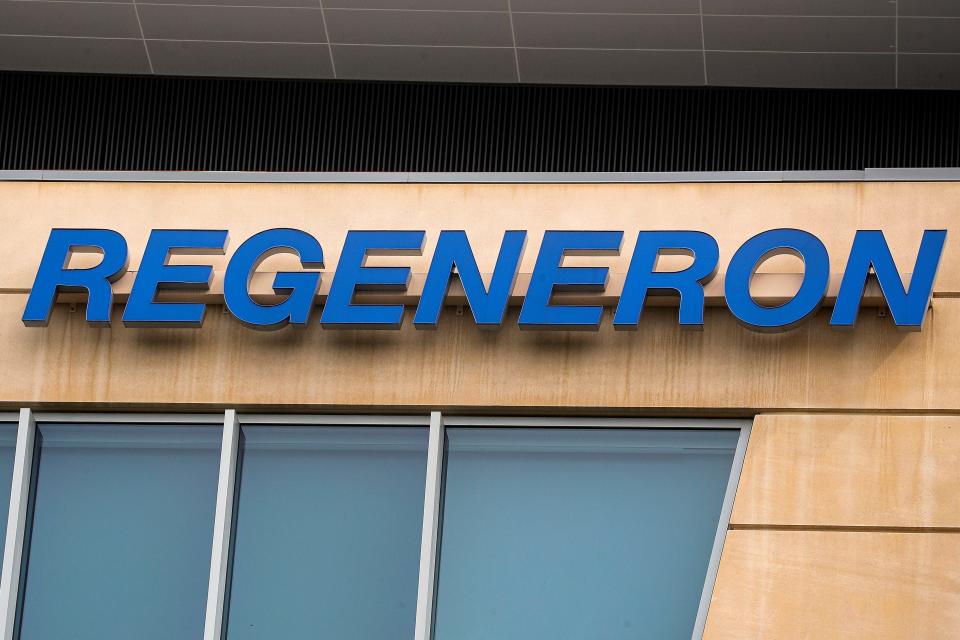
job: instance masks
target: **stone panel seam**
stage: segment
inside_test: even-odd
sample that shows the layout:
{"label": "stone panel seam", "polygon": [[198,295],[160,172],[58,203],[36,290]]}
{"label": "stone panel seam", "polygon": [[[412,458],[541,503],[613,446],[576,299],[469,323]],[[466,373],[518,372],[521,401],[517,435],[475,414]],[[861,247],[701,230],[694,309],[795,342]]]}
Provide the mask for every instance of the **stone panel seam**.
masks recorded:
{"label": "stone panel seam", "polygon": [[933,533],[960,534],[960,527],[886,526],[858,525],[791,525],[773,524],[731,523],[729,527],[731,531],[739,530],[748,531],[794,531],[817,532],[843,532],[850,533],[854,532],[875,533]]}

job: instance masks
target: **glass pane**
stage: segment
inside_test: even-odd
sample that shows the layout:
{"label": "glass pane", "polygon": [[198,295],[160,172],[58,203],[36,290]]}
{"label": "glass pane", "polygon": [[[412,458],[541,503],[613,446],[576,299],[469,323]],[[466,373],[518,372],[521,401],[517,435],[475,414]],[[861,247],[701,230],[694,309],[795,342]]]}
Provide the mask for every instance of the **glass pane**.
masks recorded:
{"label": "glass pane", "polygon": [[8,513],[15,453],[16,440],[18,425],[14,423],[0,423],[0,542],[5,540]]}
{"label": "glass pane", "polygon": [[534,429],[449,428],[435,635],[436,640],[548,640],[690,639],[739,432],[726,430]]}
{"label": "glass pane", "polygon": [[201,638],[203,631],[217,485],[221,429],[214,426],[49,424],[40,425],[35,505],[22,615],[21,640],[61,640],[65,638],[97,640],[168,640],[172,638]]}
{"label": "glass pane", "polygon": [[415,619],[428,437],[427,428],[245,426],[227,636],[231,640],[273,638],[320,638],[386,640],[412,637]]}

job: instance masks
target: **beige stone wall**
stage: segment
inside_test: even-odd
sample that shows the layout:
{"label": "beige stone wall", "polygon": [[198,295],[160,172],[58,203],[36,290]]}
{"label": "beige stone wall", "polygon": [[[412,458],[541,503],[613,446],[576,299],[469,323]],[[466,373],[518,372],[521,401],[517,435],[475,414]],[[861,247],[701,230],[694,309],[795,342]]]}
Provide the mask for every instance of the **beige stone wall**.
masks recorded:
{"label": "beige stone wall", "polygon": [[756,418],[740,482],[705,633],[708,640],[752,638],[896,638],[953,639],[960,630],[960,419],[954,415],[857,415],[849,414],[762,414]]}
{"label": "beige stone wall", "polygon": [[[707,638],[954,638],[960,629],[960,259],[960,183],[704,184],[638,185],[271,185],[88,183],[0,183],[0,408],[215,410],[226,405],[259,411],[408,411],[432,408],[465,413],[605,415],[757,416],[707,623]],[[742,329],[723,307],[708,307],[704,332],[686,333],[677,328],[674,307],[647,309],[637,332],[613,332],[608,312],[598,333],[530,333],[517,330],[515,307],[499,332],[481,332],[452,308],[445,311],[438,330],[380,332],[323,331],[314,317],[310,328],[265,333],[248,330],[213,305],[202,330],[155,330],[87,327],[79,310],[58,304],[48,329],[23,328],[20,317],[50,227],[112,227],[128,237],[134,271],[150,227],[227,228],[235,244],[265,227],[290,226],[308,230],[322,242],[331,271],[348,228],[426,228],[426,258],[377,258],[377,264],[406,264],[422,275],[439,229],[467,229],[483,271],[491,271],[503,229],[524,228],[531,233],[521,272],[531,271],[543,229],[624,229],[624,256],[589,260],[611,266],[613,283],[625,271],[638,229],[690,228],[710,232],[721,242],[721,272],[738,245],[758,231],[785,225],[809,230],[823,239],[831,253],[833,274],[841,273],[855,229],[884,229],[902,271],[910,271],[923,228],[950,229],[928,323],[921,333],[901,333],[874,308],[865,308],[853,333],[830,331],[825,312],[789,334],[765,335]],[[788,260],[770,264],[767,271],[792,272],[798,265]],[[769,285],[789,289],[789,278]],[[283,268],[278,258],[267,269]]]}

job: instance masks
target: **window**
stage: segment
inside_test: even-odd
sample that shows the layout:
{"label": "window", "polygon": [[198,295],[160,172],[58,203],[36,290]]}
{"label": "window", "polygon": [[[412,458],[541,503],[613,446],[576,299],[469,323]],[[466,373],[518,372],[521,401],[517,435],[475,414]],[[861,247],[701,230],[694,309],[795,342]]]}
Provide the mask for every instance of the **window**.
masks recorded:
{"label": "window", "polygon": [[506,640],[689,638],[692,633],[739,433],[725,430],[539,429],[448,428],[435,640],[499,639]]}
{"label": "window", "polygon": [[162,640],[202,637],[209,571],[221,431],[213,426],[122,424],[40,424],[37,435],[35,504],[23,592],[21,640],[89,639],[94,640]]}
{"label": "window", "polygon": [[227,632],[228,640],[274,638],[354,638],[391,640],[413,636],[416,607],[428,434],[426,427],[246,426],[242,428],[241,463]]}
{"label": "window", "polygon": [[[456,416],[330,416],[238,415],[234,410],[208,415],[35,414],[25,409],[16,425],[11,414],[0,415],[0,490],[13,526],[5,538],[4,578],[11,586],[10,599],[0,603],[0,634],[22,640],[166,640],[170,638],[254,639],[327,637],[348,640],[574,640],[700,637],[750,427],[738,421],[460,417]],[[29,446],[16,451],[18,437]]]}

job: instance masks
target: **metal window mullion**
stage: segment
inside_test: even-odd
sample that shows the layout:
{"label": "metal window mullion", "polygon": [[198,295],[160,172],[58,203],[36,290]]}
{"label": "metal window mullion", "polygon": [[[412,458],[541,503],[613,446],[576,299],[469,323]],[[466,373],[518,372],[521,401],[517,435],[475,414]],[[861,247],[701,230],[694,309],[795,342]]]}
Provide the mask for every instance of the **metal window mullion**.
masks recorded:
{"label": "metal window mullion", "polygon": [[422,534],[415,631],[414,640],[430,640],[432,635],[439,538],[439,526],[441,514],[441,504],[444,455],[444,427],[443,418],[440,412],[431,412],[430,420]]}
{"label": "metal window mullion", "polygon": [[20,595],[24,544],[27,533],[36,435],[36,422],[30,409],[21,409],[19,418],[9,507],[2,565],[0,572],[0,626],[2,626],[2,640],[13,640],[16,629],[17,609]]}
{"label": "metal window mullion", "polygon": [[733,460],[713,546],[702,592],[692,637],[692,640],[701,640],[704,632],[708,612],[719,568],[720,561],[732,513],[733,506],[752,428],[752,423],[748,423],[741,428],[739,437]]}
{"label": "metal window mullion", "polygon": [[304,426],[385,426],[389,427],[406,426],[425,426],[429,424],[429,417],[421,415],[394,415],[384,414],[380,415],[342,414],[250,414],[245,413],[239,416],[240,424],[261,425]]}
{"label": "metal window mullion", "polygon": [[145,423],[150,424],[221,424],[223,420],[222,414],[147,413],[122,413],[72,412],[68,413],[56,412],[37,412],[33,414],[36,421],[48,423],[84,423],[131,424]]}
{"label": "metal window mullion", "polygon": [[602,418],[580,417],[480,416],[467,416],[445,415],[444,420],[445,426],[457,426],[511,428],[590,428],[663,429],[741,429],[745,423],[743,419],[727,419],[705,418],[688,419],[664,418]]}
{"label": "metal window mullion", "polygon": [[236,485],[236,471],[238,455],[240,429],[236,411],[230,408],[224,414],[220,462],[208,591],[204,633],[203,640],[221,640],[224,618],[224,607],[232,542],[233,522]]}

